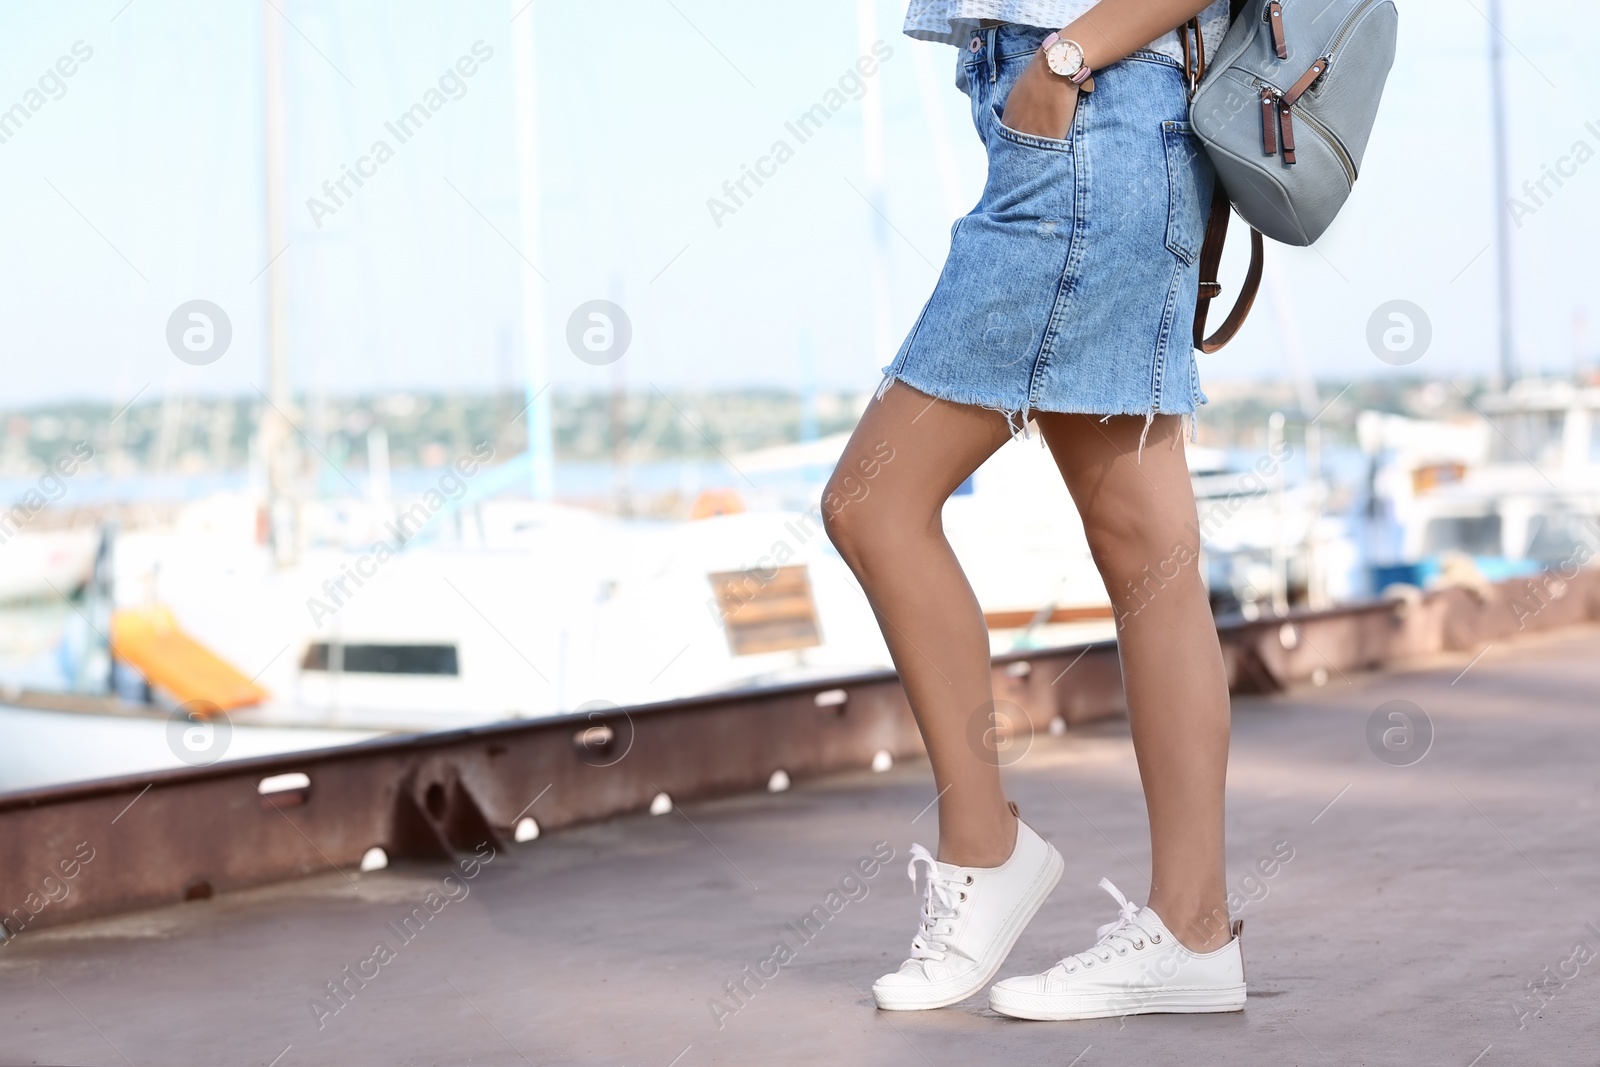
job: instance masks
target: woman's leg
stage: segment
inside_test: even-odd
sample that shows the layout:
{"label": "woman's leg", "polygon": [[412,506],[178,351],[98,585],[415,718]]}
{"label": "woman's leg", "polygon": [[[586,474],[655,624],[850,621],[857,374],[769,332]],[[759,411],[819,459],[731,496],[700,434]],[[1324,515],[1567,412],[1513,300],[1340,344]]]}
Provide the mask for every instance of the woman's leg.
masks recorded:
{"label": "woman's leg", "polygon": [[1197,515],[1177,416],[1156,416],[1140,451],[1144,417],[1036,414],[1047,443],[1080,512],[1090,548],[1113,602],[1134,745],[1149,814],[1153,863],[1149,905],[1189,949],[1202,953],[1230,941],[1224,870],[1224,792],[1230,728],[1230,706],[1220,647],[1200,572]]}
{"label": "woman's leg", "polygon": [[1005,417],[987,409],[939,401],[898,381],[865,411],[830,481],[823,511],[828,535],[859,580],[880,623],[927,748],[939,794],[939,860],[960,866],[993,867],[1005,863],[1013,850],[1017,826],[1005,803],[996,759],[969,743],[969,724],[975,715],[987,715],[993,701],[988,634],[980,607],[942,530],[941,508],[951,493],[1009,438]]}

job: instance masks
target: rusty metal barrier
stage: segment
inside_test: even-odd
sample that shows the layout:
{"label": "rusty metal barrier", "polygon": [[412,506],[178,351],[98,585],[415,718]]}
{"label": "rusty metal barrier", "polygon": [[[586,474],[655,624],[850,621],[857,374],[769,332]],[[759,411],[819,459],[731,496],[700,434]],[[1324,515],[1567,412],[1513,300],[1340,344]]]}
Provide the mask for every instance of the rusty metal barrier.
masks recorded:
{"label": "rusty metal barrier", "polygon": [[[923,752],[914,721],[894,673],[881,672],[534,721],[510,722],[0,795],[0,923],[11,935],[59,923],[197,898],[336,868],[349,872],[374,845],[393,859],[442,857],[509,840],[519,819],[531,816],[543,831],[647,809],[659,792],[679,801],[760,789],[779,768],[795,780],[869,765],[880,750],[899,758]],[[1473,649],[1510,635],[1600,619],[1600,572],[1584,571],[1564,581],[1554,576],[1247,621],[1222,620],[1218,629],[1232,690],[1265,693],[1315,679],[1319,671],[1359,672],[1428,653]],[[1059,717],[1067,727],[1125,711],[1115,644],[1103,643],[1015,652],[994,659],[995,699],[1015,705],[1036,731]],[[296,773],[307,780],[263,795],[262,779]]]}

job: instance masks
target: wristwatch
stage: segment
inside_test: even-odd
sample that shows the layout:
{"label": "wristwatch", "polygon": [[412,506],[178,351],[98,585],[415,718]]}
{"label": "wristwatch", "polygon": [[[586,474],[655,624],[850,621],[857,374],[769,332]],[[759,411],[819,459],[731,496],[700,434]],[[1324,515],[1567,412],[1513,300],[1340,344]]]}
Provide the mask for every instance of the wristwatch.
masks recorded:
{"label": "wristwatch", "polygon": [[1075,41],[1064,37],[1058,32],[1052,32],[1042,42],[1041,49],[1050,68],[1053,72],[1073,82],[1082,92],[1092,92],[1094,87],[1091,68],[1086,64],[1083,48]]}

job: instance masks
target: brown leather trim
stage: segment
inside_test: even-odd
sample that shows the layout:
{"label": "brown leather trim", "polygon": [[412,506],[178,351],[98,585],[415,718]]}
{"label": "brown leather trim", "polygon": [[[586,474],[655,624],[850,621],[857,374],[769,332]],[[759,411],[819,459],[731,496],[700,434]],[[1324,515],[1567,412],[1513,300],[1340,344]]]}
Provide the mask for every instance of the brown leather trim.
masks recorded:
{"label": "brown leather trim", "polygon": [[1292,164],[1296,163],[1293,122],[1291,108],[1282,105],[1279,109],[1280,128],[1281,132],[1280,136],[1283,150],[1283,159],[1285,164]]}
{"label": "brown leather trim", "polygon": [[1189,35],[1196,19],[1192,19],[1178,30],[1182,51],[1183,69],[1188,82],[1189,95],[1192,97],[1196,88],[1197,82],[1193,72],[1193,60]]}
{"label": "brown leather trim", "polygon": [[1200,256],[1200,282],[1193,326],[1193,346],[1205,354],[1215,352],[1228,343],[1242,326],[1250,311],[1259,289],[1264,267],[1264,242],[1260,231],[1251,228],[1251,257],[1246,276],[1233,307],[1215,332],[1207,338],[1205,330],[1211,300],[1221,294],[1221,286],[1217,279],[1231,213],[1231,203],[1221,181],[1215,181],[1210,214]]}
{"label": "brown leather trim", "polygon": [[1328,62],[1325,57],[1319,57],[1295,83],[1283,93],[1282,103],[1285,107],[1292,106],[1300,97],[1327,69]]}
{"label": "brown leather trim", "polygon": [[[1189,94],[1191,98],[1206,72],[1205,46],[1200,22],[1197,16],[1192,18],[1178,30],[1182,47],[1184,69],[1189,85]],[[1191,34],[1195,44],[1191,50]]]}
{"label": "brown leather trim", "polygon": [[[1221,297],[1222,289],[1217,277],[1232,209],[1231,202],[1221,182],[1216,180],[1214,186],[1211,208],[1201,249],[1199,271],[1200,277],[1192,334],[1194,347],[1205,353],[1214,352],[1227,344],[1242,326],[1257,294],[1263,272],[1264,246],[1261,232],[1251,229],[1251,259],[1244,283],[1233,307],[1218,330],[1207,338],[1205,328],[1211,300]],[[1201,24],[1197,15],[1179,29],[1182,40],[1185,72],[1188,77],[1191,98],[1206,70],[1205,47]],[[1264,154],[1275,155],[1277,151],[1277,99],[1269,89],[1263,89],[1261,98]],[[1274,40],[1281,58],[1286,58],[1281,16],[1274,24]]]}
{"label": "brown leather trim", "polygon": [[1268,6],[1269,22],[1276,55],[1281,60],[1286,60],[1288,56],[1287,44],[1282,15],[1283,11],[1281,3],[1277,0],[1273,0]]}

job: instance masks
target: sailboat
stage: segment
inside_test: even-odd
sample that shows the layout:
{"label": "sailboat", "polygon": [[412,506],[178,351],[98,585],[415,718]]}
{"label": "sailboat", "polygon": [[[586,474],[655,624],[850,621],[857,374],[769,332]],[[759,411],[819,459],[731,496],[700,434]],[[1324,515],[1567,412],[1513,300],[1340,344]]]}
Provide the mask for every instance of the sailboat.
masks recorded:
{"label": "sailboat", "polygon": [[[882,668],[889,660],[867,604],[824,536],[815,509],[748,513],[735,500],[706,510],[710,517],[680,525],[631,521],[559,505],[553,499],[553,448],[540,284],[528,267],[520,296],[528,352],[527,451],[483,466],[466,483],[402,499],[388,492],[382,437],[368,438],[373,482],[364,498],[313,497],[297,429],[288,327],[289,259],[277,255],[266,270],[266,406],[255,449],[264,469],[264,493],[221,494],[184,506],[171,526],[102,533],[72,560],[69,588],[88,582],[92,604],[62,644],[62,684],[75,692],[0,691],[0,719],[27,743],[0,748],[0,789],[354,741],[396,731],[430,730],[515,717],[540,717],[597,705],[629,705],[710,691]],[[531,252],[540,240],[534,18],[520,1],[511,5],[521,243]],[[265,244],[270,252],[287,246],[284,151],[288,123],[281,20],[269,3],[263,11],[266,161]]]}

